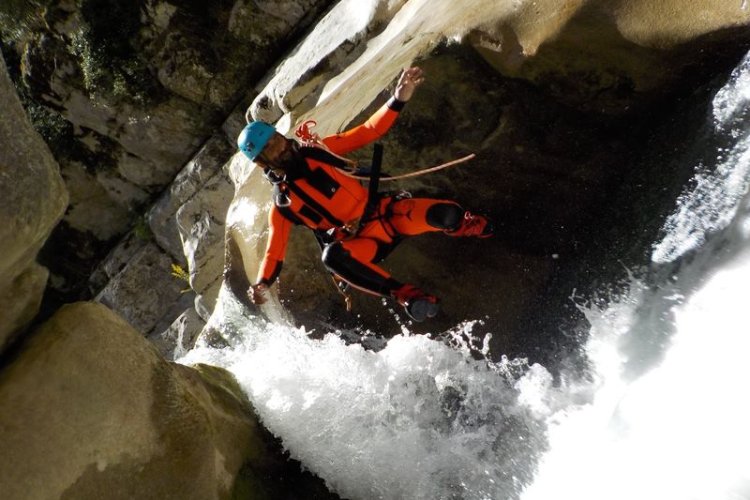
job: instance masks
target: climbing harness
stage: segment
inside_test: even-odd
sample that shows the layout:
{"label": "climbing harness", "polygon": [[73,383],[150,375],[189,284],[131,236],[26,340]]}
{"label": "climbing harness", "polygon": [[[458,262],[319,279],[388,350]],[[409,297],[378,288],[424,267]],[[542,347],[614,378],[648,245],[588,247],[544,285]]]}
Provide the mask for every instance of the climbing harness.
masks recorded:
{"label": "climbing harness", "polygon": [[[391,201],[383,208],[381,204],[382,196],[378,193],[379,181],[396,180],[423,175],[454,166],[472,159],[477,155],[473,154],[439,165],[396,176],[381,175],[383,148],[381,144],[375,142],[371,167],[366,174],[358,170],[359,162],[344,157],[330,151],[318,134],[311,130],[318,124],[315,120],[305,120],[295,131],[295,135],[302,143],[302,151],[305,157],[318,159],[330,165],[343,175],[357,180],[368,181],[368,189],[367,202],[362,216],[356,220],[345,223],[336,218],[295,185],[294,180],[285,175],[279,176],[269,169],[264,170],[264,174],[274,187],[274,204],[286,218],[296,224],[305,225],[290,208],[291,200],[287,193],[293,192],[311,209],[337,227],[329,231],[313,230],[322,251],[330,242],[354,238],[365,225],[374,220],[380,220],[384,230],[393,240],[385,254],[389,253],[397,245],[401,238],[387,220],[394,202],[412,196],[407,192],[402,192],[390,197]],[[352,310],[351,285],[335,273],[330,273],[337,292],[342,296],[348,313]]]}

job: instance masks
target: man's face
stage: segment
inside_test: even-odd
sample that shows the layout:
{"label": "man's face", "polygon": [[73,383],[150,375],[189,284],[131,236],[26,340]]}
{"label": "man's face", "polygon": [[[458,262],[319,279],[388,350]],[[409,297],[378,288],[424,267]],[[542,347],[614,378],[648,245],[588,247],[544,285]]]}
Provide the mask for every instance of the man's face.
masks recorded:
{"label": "man's face", "polygon": [[286,138],[278,133],[274,133],[267,143],[258,159],[263,164],[273,169],[287,170],[294,165],[297,153],[297,142]]}

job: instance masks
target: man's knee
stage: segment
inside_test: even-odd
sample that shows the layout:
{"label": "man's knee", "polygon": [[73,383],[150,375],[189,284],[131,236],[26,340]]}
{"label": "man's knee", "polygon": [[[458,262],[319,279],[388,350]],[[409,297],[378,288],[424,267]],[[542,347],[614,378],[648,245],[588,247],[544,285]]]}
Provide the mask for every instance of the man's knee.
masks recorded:
{"label": "man's knee", "polygon": [[460,226],[464,213],[464,209],[455,203],[436,203],[429,208],[426,213],[426,219],[427,223],[434,227],[445,230],[454,230]]}
{"label": "man's knee", "polygon": [[387,273],[358,259],[339,241],[328,245],[323,249],[322,260],[328,271],[338,276],[354,286],[377,295],[388,296],[393,289],[398,288],[401,284],[389,277]]}

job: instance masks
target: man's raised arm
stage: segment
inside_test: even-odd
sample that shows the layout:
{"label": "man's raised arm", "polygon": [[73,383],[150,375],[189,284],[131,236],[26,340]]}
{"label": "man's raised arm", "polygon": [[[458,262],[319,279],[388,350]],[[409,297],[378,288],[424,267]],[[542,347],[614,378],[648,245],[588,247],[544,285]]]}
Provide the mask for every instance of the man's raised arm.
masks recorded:
{"label": "man's raised arm", "polygon": [[341,133],[324,138],[323,143],[333,152],[337,154],[346,154],[375,141],[387,132],[393,124],[407,101],[410,100],[416,88],[424,82],[424,73],[420,67],[411,67],[402,72],[397,83],[393,96],[364,123]]}

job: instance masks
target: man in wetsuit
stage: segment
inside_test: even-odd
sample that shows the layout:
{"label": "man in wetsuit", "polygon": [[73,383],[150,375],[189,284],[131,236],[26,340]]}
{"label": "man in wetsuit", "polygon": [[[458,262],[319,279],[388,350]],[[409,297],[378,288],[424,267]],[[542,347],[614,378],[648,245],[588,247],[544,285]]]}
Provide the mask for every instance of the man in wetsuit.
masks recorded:
{"label": "man in wetsuit", "polygon": [[246,291],[253,304],[264,304],[267,291],[280,273],[292,225],[301,225],[313,230],[323,249],[322,262],[330,272],[353,287],[375,295],[394,298],[415,321],[422,321],[436,315],[439,309],[437,298],[412,285],[399,282],[377,265],[404,237],[439,231],[451,236],[470,236],[484,238],[492,235],[492,228],[485,217],[469,213],[454,201],[392,196],[384,196],[377,200],[368,200],[368,190],[346,172],[348,161],[342,156],[375,141],[389,130],[401,110],[425,78],[418,66],[403,70],[391,99],[362,124],[344,132],[323,138],[316,144],[302,145],[277,133],[272,126],[263,122],[250,122],[238,137],[238,148],[251,160],[263,168],[267,178],[274,186],[274,204],[269,215],[269,233],[266,251],[255,283]]}

